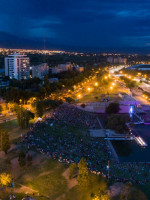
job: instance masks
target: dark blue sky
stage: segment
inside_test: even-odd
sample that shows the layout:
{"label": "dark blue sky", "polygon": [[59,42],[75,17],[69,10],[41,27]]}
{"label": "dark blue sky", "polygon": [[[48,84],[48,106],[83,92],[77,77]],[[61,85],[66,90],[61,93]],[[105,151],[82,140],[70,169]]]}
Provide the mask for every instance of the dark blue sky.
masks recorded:
{"label": "dark blue sky", "polygon": [[109,51],[133,51],[149,52],[150,46],[150,0],[0,0],[0,47],[11,47],[40,48],[44,48],[44,37],[46,40],[46,48],[51,49],[55,48],[60,49],[78,50]]}

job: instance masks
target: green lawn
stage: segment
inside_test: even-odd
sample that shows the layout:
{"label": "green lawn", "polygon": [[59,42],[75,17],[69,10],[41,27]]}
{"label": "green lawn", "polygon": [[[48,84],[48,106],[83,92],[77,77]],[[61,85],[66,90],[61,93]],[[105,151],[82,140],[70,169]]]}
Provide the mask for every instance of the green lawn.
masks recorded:
{"label": "green lawn", "polygon": [[[53,160],[44,159],[36,166],[28,166],[21,170],[20,172],[20,176],[16,179],[15,180],[15,188],[19,189],[22,185],[30,188],[33,189],[36,199],[41,200],[45,200],[49,199],[54,200],[58,197],[64,194],[68,191],[67,182],[67,180],[63,177],[62,173],[67,169],[67,165],[58,162]],[[11,187],[7,188],[7,189],[0,191],[0,198],[2,198],[2,200],[8,200],[9,195],[13,192],[12,191]],[[23,195],[20,190],[20,193],[15,193],[19,200],[24,196],[25,196],[25,194]],[[0,163],[0,167],[4,168],[6,167],[4,167],[6,163],[3,159],[3,162]],[[32,194],[29,195],[32,196]],[[39,197],[38,195],[39,192]]]}
{"label": "green lawn", "polygon": [[[117,89],[112,92],[108,92],[110,93],[108,95],[106,90],[105,92],[99,91],[95,91],[83,96],[82,98],[78,100],[79,103],[83,103],[94,102],[102,102],[104,98],[108,98],[109,95],[109,99],[112,100],[116,101],[120,101],[121,99],[118,95]],[[98,99],[94,98],[97,97],[98,97]]]}
{"label": "green lawn", "polygon": [[17,184],[21,184],[31,188],[36,191],[38,191],[38,192],[35,192],[36,197],[37,196],[39,191],[40,196],[39,198],[37,197],[37,199],[44,200],[49,199],[53,200],[65,193],[67,190],[67,183],[66,179],[62,176],[62,174],[67,168],[67,166],[56,161],[52,160],[44,160],[37,166],[29,167],[23,172],[22,172],[20,177],[16,180]]}
{"label": "green lawn", "polygon": [[137,185],[135,186],[140,189],[140,190],[144,192],[144,193],[148,198],[149,200],[150,198],[150,183],[145,184],[147,185],[139,185],[141,186]]}
{"label": "green lawn", "polygon": [[[10,188],[10,191],[6,191],[5,189],[1,191],[0,192],[0,199],[3,200],[9,200],[9,195],[12,195],[12,191]],[[19,200],[21,200],[24,196],[24,194],[20,193],[18,194],[14,194],[16,195],[16,199]]]}
{"label": "green lawn", "polygon": [[2,128],[3,128],[8,131],[10,137],[10,141],[13,143],[21,136],[22,133],[22,135],[27,132],[28,128],[26,129],[21,129],[18,124],[17,120],[12,120],[5,123],[2,123]]}

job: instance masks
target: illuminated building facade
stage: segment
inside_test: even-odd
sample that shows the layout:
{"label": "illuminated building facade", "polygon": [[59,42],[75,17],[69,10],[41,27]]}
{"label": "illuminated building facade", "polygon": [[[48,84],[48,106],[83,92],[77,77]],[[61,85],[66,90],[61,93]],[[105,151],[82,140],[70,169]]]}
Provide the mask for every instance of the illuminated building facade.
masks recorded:
{"label": "illuminated building facade", "polygon": [[21,55],[17,53],[12,54],[14,55],[8,55],[8,57],[5,57],[5,76],[9,76],[11,80],[12,79],[16,79],[19,80],[24,79],[28,79],[30,74],[29,71],[29,57],[28,57],[25,55]]}
{"label": "illuminated building facade", "polygon": [[32,78],[36,77],[40,79],[44,79],[44,75],[45,77],[49,72],[49,65],[48,67],[47,63],[42,63],[42,64],[34,66],[32,66]]}

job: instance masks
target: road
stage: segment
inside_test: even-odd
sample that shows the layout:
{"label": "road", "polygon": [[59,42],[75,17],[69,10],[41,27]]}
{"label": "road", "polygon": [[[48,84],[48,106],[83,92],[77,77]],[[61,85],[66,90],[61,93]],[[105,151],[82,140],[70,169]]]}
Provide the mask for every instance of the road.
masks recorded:
{"label": "road", "polygon": [[[119,84],[122,84],[122,92],[125,92],[126,93],[133,98],[140,102],[141,105],[150,105],[150,104],[149,100],[148,100],[140,94],[139,95],[137,94],[133,96],[131,92],[130,93],[130,89],[125,87],[125,85],[123,81],[122,82],[120,78],[119,80],[118,74],[117,77],[114,73],[114,75],[112,74]],[[142,77],[134,77],[134,80],[138,82],[139,83],[139,87],[143,89],[145,91],[150,93],[150,84],[146,83],[142,81],[143,79]],[[121,76],[124,74],[120,74]],[[142,82],[140,83],[141,80]],[[126,88],[126,90],[124,89]]]}
{"label": "road", "polygon": [[7,116],[0,116],[0,123],[2,123],[10,121],[17,119],[18,118],[14,115],[11,115]]}

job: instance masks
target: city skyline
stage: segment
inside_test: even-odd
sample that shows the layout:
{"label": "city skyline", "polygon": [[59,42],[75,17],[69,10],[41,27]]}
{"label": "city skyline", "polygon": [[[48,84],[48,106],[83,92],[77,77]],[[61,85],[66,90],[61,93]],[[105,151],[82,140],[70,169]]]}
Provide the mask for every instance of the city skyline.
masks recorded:
{"label": "city skyline", "polygon": [[95,0],[71,1],[67,0],[63,1],[58,0],[54,2],[50,0],[38,1],[33,0],[29,1],[9,0],[9,7],[7,1],[0,1],[0,47],[15,48],[31,48],[64,50],[87,51],[100,52],[104,51],[108,52],[139,53],[147,53],[150,49],[149,23],[148,19],[149,17],[150,3],[146,1],[134,0],[124,2],[120,0],[110,1],[111,0],[101,1]]}

